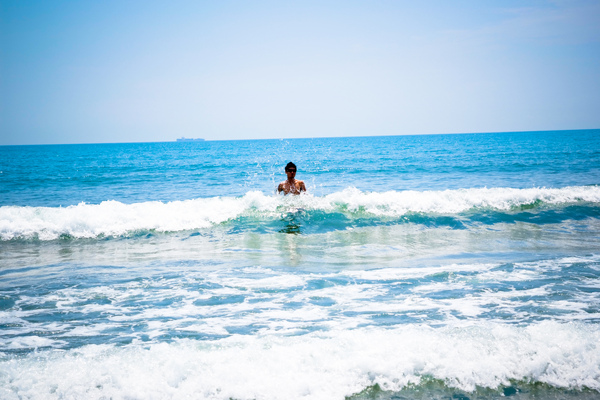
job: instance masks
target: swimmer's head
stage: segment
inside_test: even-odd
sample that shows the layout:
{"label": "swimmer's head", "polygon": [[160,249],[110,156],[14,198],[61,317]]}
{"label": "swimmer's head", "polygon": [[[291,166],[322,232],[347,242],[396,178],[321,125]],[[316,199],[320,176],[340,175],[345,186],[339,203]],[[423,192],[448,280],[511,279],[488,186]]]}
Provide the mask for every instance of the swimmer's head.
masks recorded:
{"label": "swimmer's head", "polygon": [[297,168],[295,164],[293,162],[289,162],[285,167],[285,172],[296,172]]}

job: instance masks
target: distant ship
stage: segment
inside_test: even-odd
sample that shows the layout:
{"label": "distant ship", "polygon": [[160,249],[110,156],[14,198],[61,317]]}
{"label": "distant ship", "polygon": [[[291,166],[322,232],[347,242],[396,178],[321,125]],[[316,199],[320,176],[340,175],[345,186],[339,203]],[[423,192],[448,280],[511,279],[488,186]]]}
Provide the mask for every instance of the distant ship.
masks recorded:
{"label": "distant ship", "polygon": [[175,139],[177,140],[175,141],[179,142],[186,142],[201,141],[205,141],[205,139],[201,138],[188,138],[183,137]]}

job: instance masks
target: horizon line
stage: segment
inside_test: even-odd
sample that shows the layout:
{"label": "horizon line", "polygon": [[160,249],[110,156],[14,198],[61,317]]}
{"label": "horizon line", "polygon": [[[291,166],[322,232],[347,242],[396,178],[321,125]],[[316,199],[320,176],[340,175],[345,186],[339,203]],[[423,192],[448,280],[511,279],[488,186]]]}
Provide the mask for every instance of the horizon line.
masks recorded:
{"label": "horizon line", "polygon": [[[600,130],[600,128],[580,128],[576,129],[555,129],[533,130],[497,131],[473,132],[460,132],[438,133],[413,133],[390,135],[361,135],[339,136],[323,136],[301,137],[283,137],[244,139],[217,139],[191,138],[192,139],[201,139],[196,143],[235,141],[285,140],[327,139],[358,138],[412,136],[429,136],[452,135],[466,135],[489,134],[512,133],[533,133],[556,132],[566,132],[589,131]],[[176,138],[171,140],[151,141],[100,142],[61,143],[46,143],[24,144],[0,144],[0,147],[19,146],[49,146],[72,145],[118,144],[132,144],[155,143],[178,143]],[[179,142],[182,143],[192,143],[196,140],[187,142]]]}

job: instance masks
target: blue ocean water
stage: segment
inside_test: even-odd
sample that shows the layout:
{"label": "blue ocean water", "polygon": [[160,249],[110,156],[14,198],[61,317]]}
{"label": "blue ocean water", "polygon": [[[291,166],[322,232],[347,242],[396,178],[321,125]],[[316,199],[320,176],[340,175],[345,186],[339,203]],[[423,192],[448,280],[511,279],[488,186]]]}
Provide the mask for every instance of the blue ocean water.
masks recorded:
{"label": "blue ocean water", "polygon": [[[516,398],[599,398],[600,390],[600,130],[416,136],[0,147],[0,398],[13,399],[155,399],[204,398],[211,399]],[[295,162],[309,192],[300,196],[276,195],[286,162]]]}

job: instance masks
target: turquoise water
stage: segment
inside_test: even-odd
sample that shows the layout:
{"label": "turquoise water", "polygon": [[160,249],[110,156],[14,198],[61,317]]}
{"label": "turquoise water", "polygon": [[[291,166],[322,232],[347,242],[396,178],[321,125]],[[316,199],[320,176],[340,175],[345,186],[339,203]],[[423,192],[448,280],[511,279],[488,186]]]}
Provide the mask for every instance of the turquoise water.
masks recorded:
{"label": "turquoise water", "polygon": [[[600,386],[600,130],[578,131],[180,143],[147,143],[0,147],[0,398],[224,399],[465,398],[598,398]],[[298,164],[297,178],[305,181],[309,194],[294,197],[275,195],[277,184],[284,179],[283,166],[290,160]]]}

